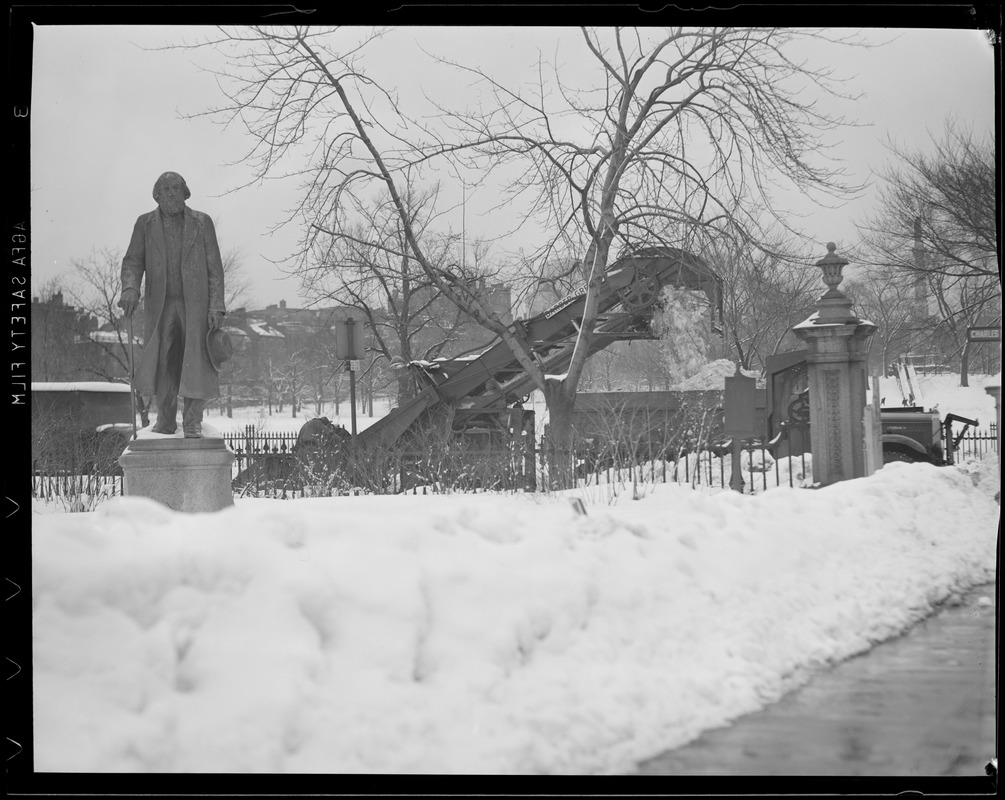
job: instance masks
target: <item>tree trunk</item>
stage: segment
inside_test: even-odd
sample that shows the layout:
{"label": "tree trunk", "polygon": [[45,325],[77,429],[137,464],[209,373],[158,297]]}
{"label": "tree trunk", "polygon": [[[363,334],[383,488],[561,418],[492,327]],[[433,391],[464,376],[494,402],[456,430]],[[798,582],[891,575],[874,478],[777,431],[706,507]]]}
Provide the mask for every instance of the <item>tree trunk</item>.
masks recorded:
{"label": "tree trunk", "polygon": [[733,337],[737,353],[738,360],[742,368],[748,368],[746,365],[746,361],[748,357],[744,352],[738,336],[734,328]]}
{"label": "tree trunk", "polygon": [[545,389],[545,399],[549,414],[547,441],[547,460],[549,475],[549,482],[552,489],[572,488],[574,484],[574,444],[573,413],[576,397],[575,392],[567,393],[563,382],[549,380]]}
{"label": "tree trunk", "polygon": [[971,344],[968,340],[962,349],[960,384],[961,387],[969,387],[968,377],[969,379],[969,361]]}

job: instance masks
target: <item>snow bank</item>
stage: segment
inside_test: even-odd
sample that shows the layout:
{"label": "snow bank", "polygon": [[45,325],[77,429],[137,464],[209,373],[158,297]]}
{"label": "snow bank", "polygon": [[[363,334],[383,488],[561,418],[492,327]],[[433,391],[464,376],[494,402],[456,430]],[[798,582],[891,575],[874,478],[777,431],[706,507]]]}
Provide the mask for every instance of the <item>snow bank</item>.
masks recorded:
{"label": "snow bank", "polygon": [[72,382],[31,382],[31,391],[36,392],[75,391],[82,392],[106,392],[129,393],[131,387],[125,383],[119,383],[95,381],[76,381]]}
{"label": "snow bank", "polygon": [[[954,413],[965,418],[978,420],[982,429],[988,426],[996,420],[994,399],[982,389],[992,380],[984,376],[970,376],[970,387],[961,387],[959,375],[943,374],[932,374],[918,377],[918,385],[925,409],[937,409],[943,419],[947,413]],[[880,379],[880,389],[886,408],[894,408],[902,404],[902,398],[894,377]]]}
{"label": "snow bank", "polygon": [[[735,376],[737,364],[727,359],[720,359],[708,363],[701,367],[698,372],[685,380],[674,385],[671,389],[679,391],[702,390],[724,390],[726,377]],[[759,371],[742,369],[740,374],[758,379],[760,385],[764,385]]]}
{"label": "snow bank", "polygon": [[115,498],[88,515],[45,514],[33,518],[35,768],[39,771],[509,773],[614,773],[775,699],[803,679],[806,670],[859,652],[911,625],[951,593],[994,578],[998,506],[960,470],[896,462],[872,477],[817,490],[705,494],[673,485],[653,487],[644,499],[576,514],[565,498],[524,496],[366,497],[289,501],[247,500],[216,514],[184,515],[142,498]]}

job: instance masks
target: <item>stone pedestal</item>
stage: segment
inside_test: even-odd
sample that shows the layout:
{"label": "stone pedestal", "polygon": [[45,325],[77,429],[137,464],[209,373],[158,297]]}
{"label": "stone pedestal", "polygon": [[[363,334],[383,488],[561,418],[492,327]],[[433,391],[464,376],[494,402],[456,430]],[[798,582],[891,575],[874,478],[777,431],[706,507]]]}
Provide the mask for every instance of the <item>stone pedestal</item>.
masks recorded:
{"label": "stone pedestal", "polygon": [[810,429],[814,482],[824,486],[843,480],[865,476],[871,473],[866,456],[866,402],[868,345],[878,326],[856,317],[852,310],[852,302],[836,288],[841,280],[841,268],[847,263],[835,254],[833,244],[828,244],[829,255],[816,264],[824,270],[824,279],[829,289],[817,302],[818,311],[792,329],[807,345],[807,365],[810,411]]}
{"label": "stone pedestal", "polygon": [[131,441],[118,460],[124,472],[124,494],[128,496],[144,496],[155,500],[177,511],[188,512],[214,512],[234,504],[231,486],[234,455],[219,437],[188,439],[178,436],[153,436],[136,438]]}

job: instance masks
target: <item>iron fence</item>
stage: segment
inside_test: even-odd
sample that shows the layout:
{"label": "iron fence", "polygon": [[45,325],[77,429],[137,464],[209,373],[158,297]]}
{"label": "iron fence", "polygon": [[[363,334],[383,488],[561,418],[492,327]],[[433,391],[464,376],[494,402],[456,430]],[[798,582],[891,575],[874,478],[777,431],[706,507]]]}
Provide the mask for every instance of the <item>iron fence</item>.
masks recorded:
{"label": "iron fence", "polygon": [[954,461],[958,462],[970,458],[982,459],[991,453],[998,453],[998,432],[996,423],[991,423],[988,429],[976,429],[968,431],[962,436],[954,447]]}
{"label": "iron fence", "polygon": [[259,432],[252,426],[248,426],[244,433],[227,434],[223,436],[224,442],[234,452],[235,460],[231,470],[235,493],[260,495],[269,491],[278,493],[280,497],[290,496],[295,490],[292,477],[294,462],[293,453],[297,438],[296,434],[272,434]]}
{"label": "iron fence", "polygon": [[58,470],[35,461],[32,465],[32,499],[52,503],[58,503],[66,506],[71,510],[91,510],[96,502],[111,497],[124,495],[123,475],[120,470],[88,464],[77,465],[68,463]]}
{"label": "iron fence", "polygon": [[575,469],[577,486],[584,487],[605,485],[674,484],[711,488],[734,488],[744,493],[752,494],[778,487],[799,488],[813,486],[812,457],[809,452],[789,453],[784,446],[785,439],[769,443],[754,438],[740,441],[739,486],[733,486],[733,467],[732,440],[726,440],[660,452],[649,458],[616,457],[604,459],[578,459]]}
{"label": "iron fence", "polygon": [[337,496],[371,494],[434,494],[451,492],[516,491],[533,490],[535,478],[533,450],[524,453],[521,442],[515,440],[510,447],[488,448],[478,443],[466,443],[461,440],[446,441],[436,438],[385,451],[356,454],[351,446],[328,451],[307,449],[303,452],[296,452],[297,436],[288,434],[262,434],[249,427],[244,433],[224,435],[224,441],[236,455],[232,475],[236,495],[285,499],[309,496]]}
{"label": "iron fence", "polygon": [[[260,433],[249,427],[244,433],[224,435],[224,441],[236,456],[232,474],[235,495],[290,499],[308,496],[379,494],[431,494],[498,491],[531,491],[548,486],[546,441],[539,450],[502,452],[495,459],[485,452],[395,452],[386,453],[372,463],[341,462],[333,467],[300,460],[295,452],[296,435]],[[694,487],[729,488],[732,482],[733,460],[729,440],[700,443],[692,442],[638,454],[614,449],[604,456],[579,447],[569,456],[576,485],[582,487],[672,483]],[[123,494],[123,476],[117,466],[100,466],[93,461],[61,464],[58,470],[34,461],[32,472],[32,498],[60,502],[70,510],[90,510],[100,500]],[[812,453],[787,453],[787,439],[779,437],[770,442],[752,438],[740,442],[740,490],[751,495],[779,487],[812,487]],[[988,428],[969,431],[957,441],[953,460],[957,463],[998,453],[997,426],[993,422]]]}

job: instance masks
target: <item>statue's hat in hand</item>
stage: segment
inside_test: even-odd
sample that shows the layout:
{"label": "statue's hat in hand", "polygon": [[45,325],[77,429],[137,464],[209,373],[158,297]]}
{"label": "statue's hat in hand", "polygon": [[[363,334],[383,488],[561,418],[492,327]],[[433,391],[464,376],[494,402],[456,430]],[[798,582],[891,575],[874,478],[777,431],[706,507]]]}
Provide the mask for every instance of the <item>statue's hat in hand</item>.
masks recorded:
{"label": "statue's hat in hand", "polygon": [[233,353],[233,346],[229,335],[225,330],[217,328],[209,332],[207,336],[207,350],[213,367],[218,371],[221,369],[222,365],[232,357]]}

